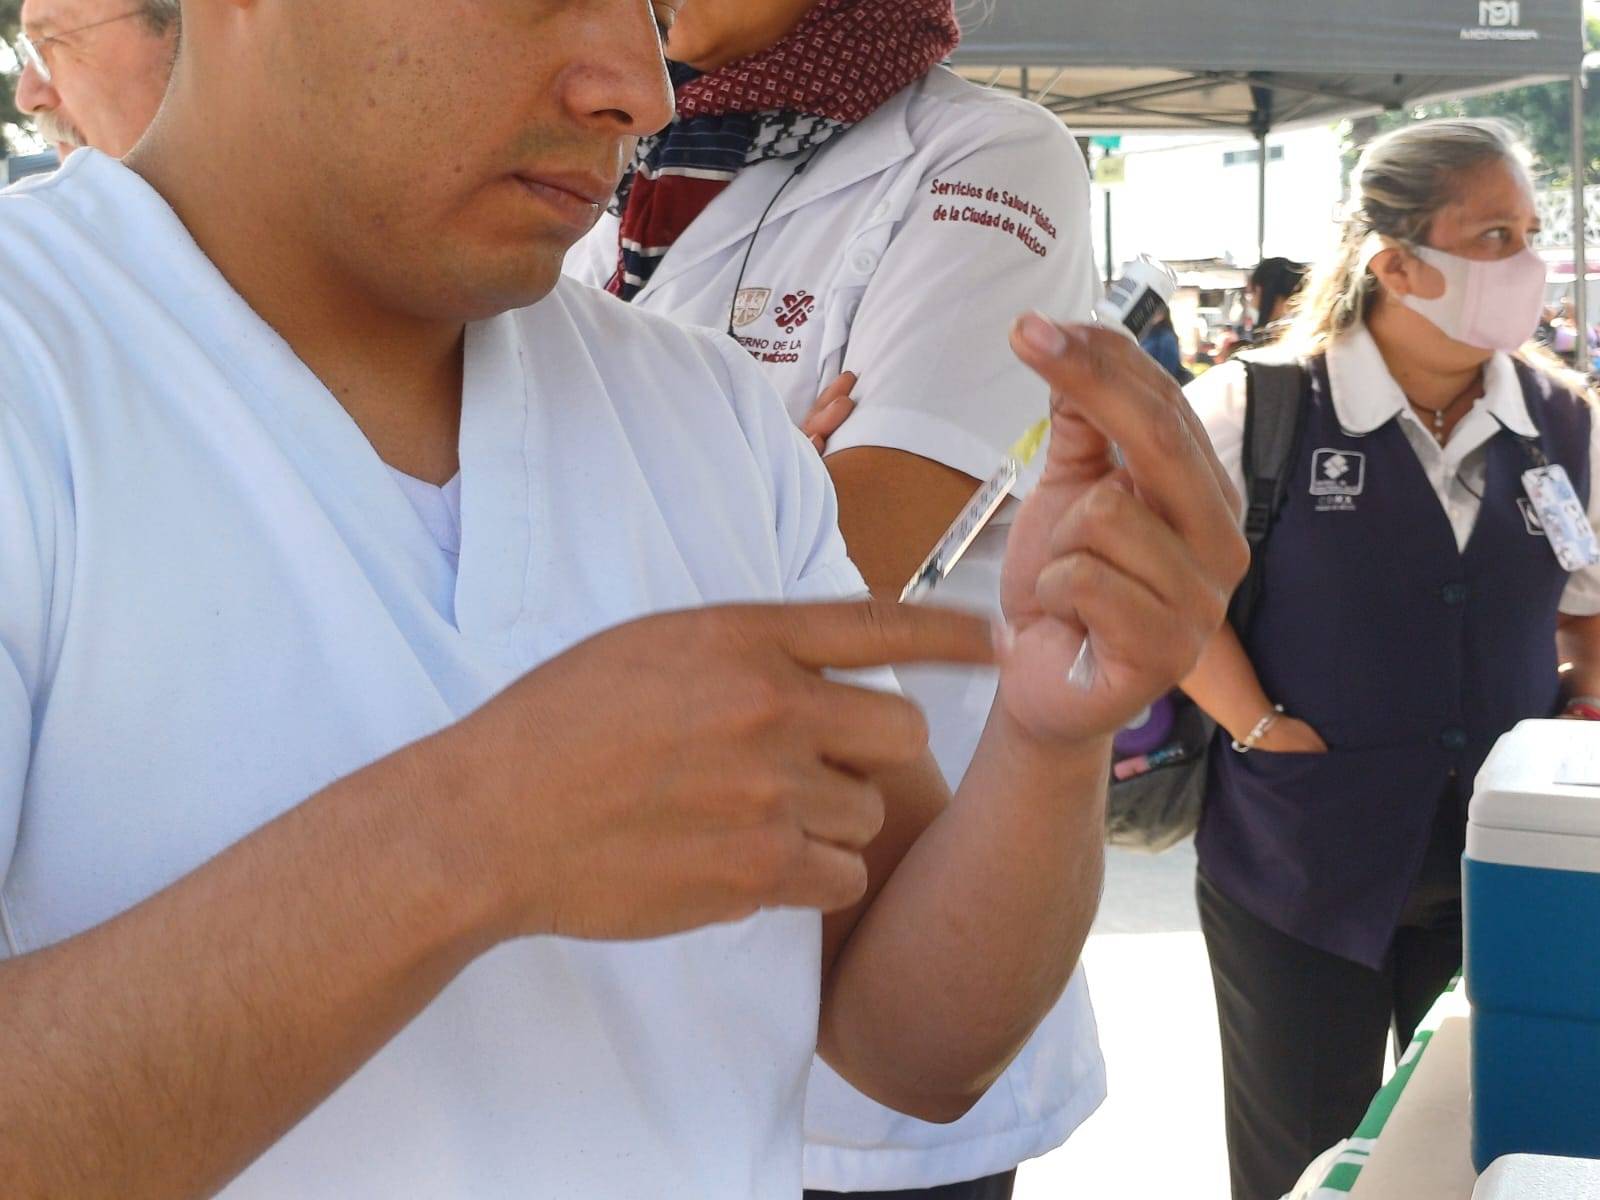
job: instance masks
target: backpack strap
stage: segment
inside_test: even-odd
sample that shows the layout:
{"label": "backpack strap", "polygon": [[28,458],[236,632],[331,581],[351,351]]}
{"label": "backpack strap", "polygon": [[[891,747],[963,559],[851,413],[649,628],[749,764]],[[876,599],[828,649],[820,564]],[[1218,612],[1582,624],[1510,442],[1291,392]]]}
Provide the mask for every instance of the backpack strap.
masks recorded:
{"label": "backpack strap", "polygon": [[1261,592],[1261,550],[1285,502],[1300,438],[1307,368],[1303,363],[1271,363],[1246,361],[1247,404],[1241,460],[1246,489],[1245,535],[1251,551],[1250,569],[1234,597],[1230,610],[1230,622],[1241,633],[1248,628]]}

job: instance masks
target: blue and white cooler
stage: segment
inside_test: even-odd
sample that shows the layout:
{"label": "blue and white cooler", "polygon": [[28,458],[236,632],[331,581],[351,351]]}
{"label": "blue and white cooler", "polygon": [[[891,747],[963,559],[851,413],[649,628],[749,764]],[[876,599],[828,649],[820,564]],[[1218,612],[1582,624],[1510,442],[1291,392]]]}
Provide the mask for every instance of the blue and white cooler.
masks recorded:
{"label": "blue and white cooler", "polygon": [[1473,1007],[1473,1158],[1480,1173],[1504,1154],[1536,1154],[1600,1159],[1600,726],[1571,720],[1524,722],[1499,742],[1478,777],[1470,814],[1464,870],[1466,984]]}

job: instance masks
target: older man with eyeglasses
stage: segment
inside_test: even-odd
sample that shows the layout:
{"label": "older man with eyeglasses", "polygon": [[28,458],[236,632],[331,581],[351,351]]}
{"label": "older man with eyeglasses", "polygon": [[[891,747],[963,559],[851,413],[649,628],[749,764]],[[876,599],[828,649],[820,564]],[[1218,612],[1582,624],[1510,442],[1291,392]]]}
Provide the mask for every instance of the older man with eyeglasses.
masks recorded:
{"label": "older man with eyeglasses", "polygon": [[41,138],[55,146],[63,158],[79,146],[91,146],[117,158],[132,148],[155,117],[166,91],[176,54],[180,24],[180,0],[26,0],[22,6],[22,30],[14,49],[21,69],[16,96],[17,108],[33,117]]}

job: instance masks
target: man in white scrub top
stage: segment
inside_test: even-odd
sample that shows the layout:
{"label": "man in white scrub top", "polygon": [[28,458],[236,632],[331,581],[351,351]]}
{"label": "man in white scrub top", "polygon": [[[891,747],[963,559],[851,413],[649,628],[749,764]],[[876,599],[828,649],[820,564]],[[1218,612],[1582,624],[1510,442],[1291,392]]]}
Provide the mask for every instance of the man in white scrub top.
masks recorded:
{"label": "man in white scrub top", "polygon": [[[1191,665],[1244,566],[1226,483],[1177,394],[1112,337],[1024,318],[1012,339],[1056,395],[1052,461],[1010,539],[1007,638],[972,616],[818,601],[859,594],[821,467],[740,352],[556,278],[614,182],[628,141],[669,118],[658,36],[677,6],[617,0],[392,6],[379,0],[193,0],[168,104],[126,166],[90,150],[0,198],[0,312],[16,354],[0,405],[0,1172],[15,1196],[779,1198],[799,1192],[804,1082],[816,1050],[864,1093],[925,1119],[957,1118],[1004,1068],[1065,984],[1095,909],[1107,735]],[[982,663],[999,653],[1003,694],[960,793],[948,797],[910,704],[821,674],[912,660]],[[1085,631],[1099,653],[1091,688],[1066,679]],[[1109,441],[1124,445],[1129,471],[1112,472]]]}
{"label": "man in white scrub top", "polygon": [[[1008,350],[1005,331],[1019,307],[1087,321],[1099,289],[1089,228],[1089,183],[1082,155],[1059,120],[1035,104],[977,87],[938,65],[896,89],[892,65],[919,33],[916,25],[874,26],[867,21],[876,6],[907,7],[903,0],[858,0],[853,5],[777,0],[693,0],[674,29],[668,55],[706,72],[680,100],[679,131],[695,129],[681,102],[701,91],[742,84],[771,106],[774,92],[745,82],[761,72],[785,80],[797,62],[834,73],[843,86],[893,91],[876,109],[817,149],[745,164],[656,262],[631,304],[697,326],[730,330],[776,388],[797,425],[841,371],[851,373],[856,405],[826,446],[848,549],[876,595],[893,600],[947,526],[1022,433],[1048,411],[1048,388]],[[1081,971],[1012,1067],[961,1122],[936,1126],[875,1106],[819,1063],[808,1095],[806,1181],[812,1190],[974,1197],[1009,1196],[1014,1167],[1059,1146],[1104,1100],[1106,1083],[1088,987]],[[985,726],[995,686],[969,671],[921,666],[900,671],[900,683],[929,717],[931,747],[951,787],[960,784]],[[1001,563],[1018,501],[1013,498],[944,584],[939,601],[999,613]],[[609,213],[567,259],[574,276],[603,287],[619,270],[619,218]],[[853,60],[829,60],[826,48],[875,35],[885,43]],[[933,19],[950,0],[921,0],[916,7]]]}

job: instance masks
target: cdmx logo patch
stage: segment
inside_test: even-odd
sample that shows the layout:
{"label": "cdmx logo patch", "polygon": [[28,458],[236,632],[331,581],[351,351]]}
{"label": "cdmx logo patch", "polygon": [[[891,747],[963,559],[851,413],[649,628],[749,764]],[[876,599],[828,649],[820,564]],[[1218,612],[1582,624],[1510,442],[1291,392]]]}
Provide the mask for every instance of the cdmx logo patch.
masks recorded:
{"label": "cdmx logo patch", "polygon": [[1313,459],[1310,492],[1313,496],[1359,496],[1364,493],[1366,478],[1366,455],[1362,452],[1325,448],[1316,450]]}
{"label": "cdmx logo patch", "polygon": [[786,295],[782,299],[782,304],[775,314],[776,324],[787,333],[791,334],[807,323],[815,311],[816,298],[804,290]]}

